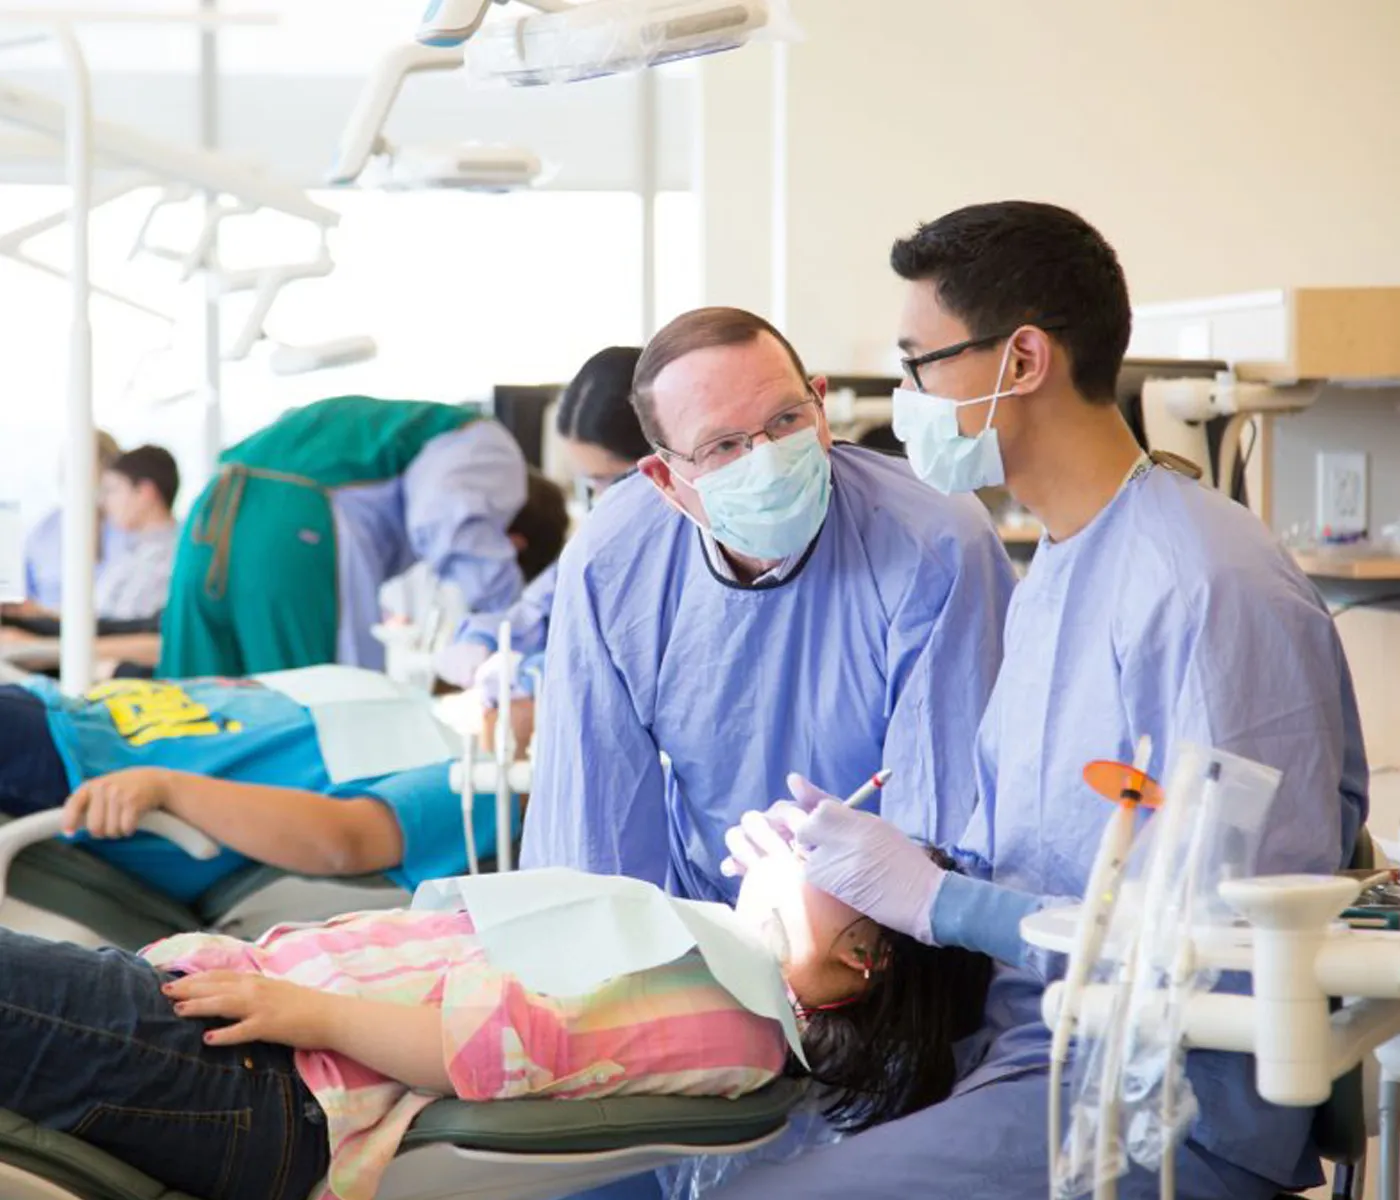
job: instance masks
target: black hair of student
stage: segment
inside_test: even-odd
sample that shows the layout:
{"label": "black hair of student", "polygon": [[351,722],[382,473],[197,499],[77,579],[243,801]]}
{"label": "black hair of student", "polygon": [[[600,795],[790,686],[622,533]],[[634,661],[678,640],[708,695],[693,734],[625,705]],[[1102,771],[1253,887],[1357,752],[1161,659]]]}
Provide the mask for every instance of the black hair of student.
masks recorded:
{"label": "black hair of student", "polygon": [[525,503],[506,531],[521,537],[526,545],[517,554],[519,565],[527,582],[537,577],[557,559],[562,550],[567,535],[569,520],[564,493],[560,487],[533,467],[527,467],[527,497]]}
{"label": "black hair of student", "polygon": [[893,243],[890,266],[903,280],[932,283],[941,306],[967,325],[970,338],[998,337],[1029,323],[1043,329],[1062,322],[1063,327],[1048,333],[1067,351],[1075,388],[1090,403],[1114,403],[1115,386],[1131,333],[1131,310],[1125,277],[1115,252],[1098,231],[1073,212],[1053,205],[1020,200],[967,206],[921,226],[912,236]]}
{"label": "black hair of student", "polygon": [[612,346],[597,352],[583,365],[563,392],[556,412],[556,427],[559,434],[573,440],[597,446],[629,462],[645,457],[651,450],[631,402],[633,377],[642,352],[640,347]]}
{"label": "black hair of student", "polygon": [[156,489],[167,509],[172,508],[179,489],[180,477],[176,460],[167,450],[159,446],[146,444],[119,455],[104,468],[125,478],[135,485],[148,481]]}
{"label": "black hair of student", "polygon": [[[882,929],[881,963],[864,995],[856,1002],[811,1013],[802,1037],[813,1079],[824,1088],[823,1116],[843,1132],[858,1132],[930,1106],[948,1097],[956,1080],[952,1044],[980,1028],[993,966],[989,956],[957,948],[930,947],[902,933]],[[951,860],[933,848],[929,856],[946,869],[952,869]]]}

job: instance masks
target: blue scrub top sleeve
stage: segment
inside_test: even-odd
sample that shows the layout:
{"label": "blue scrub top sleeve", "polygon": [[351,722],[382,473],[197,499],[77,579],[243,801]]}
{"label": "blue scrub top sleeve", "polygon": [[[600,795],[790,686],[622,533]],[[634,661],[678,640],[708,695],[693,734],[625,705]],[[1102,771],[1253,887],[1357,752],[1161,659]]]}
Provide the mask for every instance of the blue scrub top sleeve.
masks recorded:
{"label": "blue scrub top sleeve", "polygon": [[1027,947],[1021,938],[1019,928],[1022,919],[1046,906],[1044,898],[950,872],[940,886],[930,914],[931,930],[936,944],[983,953],[1012,966],[1028,965]]}
{"label": "blue scrub top sleeve", "polygon": [[562,557],[546,656],[538,752],[533,791],[526,815],[521,866],[565,866],[592,872],[623,874],[665,885],[669,860],[669,828],[658,748],[642,723],[601,631],[595,601],[587,580],[587,536],[574,540]]}
{"label": "blue scrub top sleeve", "polygon": [[418,559],[427,562],[439,579],[457,585],[469,611],[502,612],[519,597],[522,583],[516,552],[506,532],[526,499],[526,466],[522,453],[508,432],[493,422],[482,421],[432,439],[409,466],[403,477],[405,523],[411,548]]}
{"label": "blue scrub top sleeve", "polygon": [[[1006,610],[1015,581],[1011,565],[994,534],[961,540],[957,560],[933,560],[913,578],[890,624],[886,678],[894,703],[885,738],[885,765],[895,771],[881,798],[880,814],[917,840],[945,847],[963,834],[977,798],[975,755],[978,726],[991,693],[1002,658],[1002,635]],[[932,612],[928,596],[944,592],[942,601]]]}

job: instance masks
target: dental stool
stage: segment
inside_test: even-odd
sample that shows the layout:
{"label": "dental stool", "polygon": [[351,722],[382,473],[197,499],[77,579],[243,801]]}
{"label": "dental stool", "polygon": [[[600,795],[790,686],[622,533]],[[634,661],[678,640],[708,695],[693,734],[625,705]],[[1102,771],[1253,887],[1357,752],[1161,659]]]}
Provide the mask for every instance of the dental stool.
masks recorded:
{"label": "dental stool", "polygon": [[[626,1097],[597,1100],[520,1100],[485,1103],[440,1100],[423,1111],[408,1132],[377,1193],[377,1200],[550,1200],[656,1168],[692,1155],[743,1153],[779,1137],[804,1089],[800,1081],[781,1079],[743,1098]],[[6,1200],[191,1200],[74,1137],[38,1127],[12,1113],[0,1109],[0,1195]]]}

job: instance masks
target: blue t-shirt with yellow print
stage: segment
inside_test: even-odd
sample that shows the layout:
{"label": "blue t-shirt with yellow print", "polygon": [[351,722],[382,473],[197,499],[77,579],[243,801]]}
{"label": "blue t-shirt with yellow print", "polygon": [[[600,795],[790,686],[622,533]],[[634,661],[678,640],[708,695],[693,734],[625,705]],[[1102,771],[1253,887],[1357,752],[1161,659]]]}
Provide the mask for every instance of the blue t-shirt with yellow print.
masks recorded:
{"label": "blue t-shirt with yellow print", "polygon": [[[119,680],[97,686],[81,698],[66,697],[45,680],[29,687],[45,704],[49,731],[73,788],[94,777],[127,768],[155,766],[237,782],[287,787],[340,797],[374,797],[392,809],[403,835],[404,857],[401,866],[386,873],[398,885],[412,890],[423,880],[464,873],[467,869],[461,798],[450,786],[448,761],[379,777],[332,784],[321,755],[316,726],[309,711],[288,696],[250,680],[209,678],[177,681]],[[177,900],[190,901],[249,860],[227,849],[208,861],[194,859],[166,840],[142,833],[127,840],[87,840],[84,847]],[[495,805],[478,801],[472,812],[478,850],[483,857],[495,854]]]}

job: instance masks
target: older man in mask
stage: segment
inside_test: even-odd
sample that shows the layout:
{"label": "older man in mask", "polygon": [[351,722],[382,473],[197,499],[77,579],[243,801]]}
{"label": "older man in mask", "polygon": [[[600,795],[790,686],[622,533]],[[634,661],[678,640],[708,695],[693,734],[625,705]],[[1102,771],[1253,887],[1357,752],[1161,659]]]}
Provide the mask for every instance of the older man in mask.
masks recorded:
{"label": "older man in mask", "polygon": [[652,453],[636,475],[611,488],[562,559],[546,668],[537,782],[525,825],[524,866],[560,865],[649,879],[693,899],[734,899],[738,881],[721,875],[725,828],[758,798],[782,794],[787,773],[803,765],[811,777],[855,788],[883,765],[895,772],[878,805],[883,815],[915,838],[941,842],[963,831],[976,789],[970,747],[1001,659],[1001,627],[1014,576],[986,512],[974,497],[939,497],[917,480],[904,460],[832,441],[823,409],[825,380],[810,377],[789,341],[763,319],[737,309],[709,308],[682,315],[655,336],[637,365],[633,399]]}

